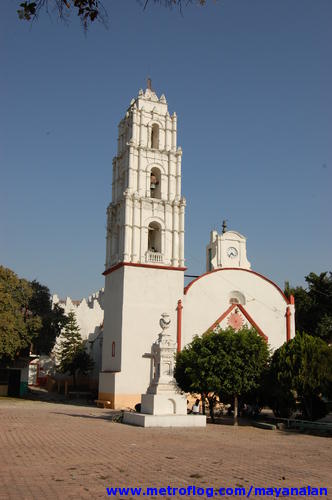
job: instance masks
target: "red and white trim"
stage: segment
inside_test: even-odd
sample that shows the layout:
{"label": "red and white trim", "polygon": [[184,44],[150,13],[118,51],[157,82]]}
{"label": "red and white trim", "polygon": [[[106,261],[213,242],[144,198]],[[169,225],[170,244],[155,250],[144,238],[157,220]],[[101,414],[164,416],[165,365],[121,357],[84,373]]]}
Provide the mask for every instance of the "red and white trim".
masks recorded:
{"label": "red and white trim", "polygon": [[177,352],[180,352],[181,350],[181,344],[182,326],[182,312],[183,308],[182,301],[181,299],[178,300],[177,311]]}
{"label": "red and white trim", "polygon": [[187,267],[178,267],[166,266],[158,265],[146,264],[127,262],[121,262],[109,268],[102,273],[105,276],[111,273],[124,266],[136,267],[149,268],[165,270],[182,271],[182,272],[186,271]]}
{"label": "red and white trim", "polygon": [[238,308],[246,318],[251,325],[255,328],[258,333],[266,342],[268,341],[268,337],[257,324],[250,315],[241,304],[232,304],[214,323],[210,326],[209,330],[211,330],[217,327],[230,313],[234,308]]}
{"label": "red and white trim", "polygon": [[225,268],[216,269],[205,273],[192,281],[185,287],[184,292],[185,296],[189,291],[190,289],[196,282],[204,277],[213,273],[232,270],[230,271],[236,271],[247,272],[255,275],[263,279],[269,283],[274,286],[281,295],[287,304],[291,303],[283,292],[278,285],[277,285],[272,281],[261,274],[251,270],[250,269],[225,267]]}

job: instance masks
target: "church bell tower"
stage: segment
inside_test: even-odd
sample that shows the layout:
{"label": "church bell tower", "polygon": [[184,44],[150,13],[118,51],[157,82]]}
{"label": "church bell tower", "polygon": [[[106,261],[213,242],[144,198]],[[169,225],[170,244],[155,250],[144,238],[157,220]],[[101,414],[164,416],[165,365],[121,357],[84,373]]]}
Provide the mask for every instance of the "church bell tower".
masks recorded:
{"label": "church bell tower", "polygon": [[99,399],[111,401],[112,407],[130,406],[140,401],[140,394],[146,391],[150,381],[150,365],[144,355],[149,352],[158,332],[158,323],[161,313],[168,312],[175,326],[177,301],[182,297],[184,276],[184,228],[185,200],[181,195],[181,168],[182,150],[177,145],[177,116],[169,114],[165,96],[157,97],[148,79],[148,87],[144,93],[141,89],[136,99],[132,99],[123,119],[119,122],[117,154],[113,161],[112,200],[107,209],[107,224],[105,278],[105,301],[102,367],[99,384]]}
{"label": "church bell tower", "polygon": [[121,262],[147,264],[157,264],[163,266],[184,267],[184,223],[185,201],[181,196],[181,166],[182,150],[177,145],[177,117],[175,113],[170,117],[165,96],[157,97],[150,84],[144,94],[141,89],[137,98],[133,99],[124,117],[119,124],[118,147],[117,155],[113,160],[112,200],[107,210],[107,235],[106,270]]}

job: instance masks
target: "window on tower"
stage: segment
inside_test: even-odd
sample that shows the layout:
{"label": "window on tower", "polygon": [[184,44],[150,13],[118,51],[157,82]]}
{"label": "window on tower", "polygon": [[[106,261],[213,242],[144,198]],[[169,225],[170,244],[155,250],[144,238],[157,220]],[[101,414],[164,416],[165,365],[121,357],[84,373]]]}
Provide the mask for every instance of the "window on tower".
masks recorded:
{"label": "window on tower", "polygon": [[158,168],[154,167],[151,171],[150,176],[150,197],[153,198],[161,199],[161,184],[160,180],[161,174],[160,176],[160,171]]}
{"label": "window on tower", "polygon": [[151,136],[151,148],[154,149],[159,149],[159,128],[158,124],[154,124],[152,125]]}
{"label": "window on tower", "polygon": [[159,223],[155,222],[151,222],[148,227],[148,252],[159,253],[161,253],[161,227]]}

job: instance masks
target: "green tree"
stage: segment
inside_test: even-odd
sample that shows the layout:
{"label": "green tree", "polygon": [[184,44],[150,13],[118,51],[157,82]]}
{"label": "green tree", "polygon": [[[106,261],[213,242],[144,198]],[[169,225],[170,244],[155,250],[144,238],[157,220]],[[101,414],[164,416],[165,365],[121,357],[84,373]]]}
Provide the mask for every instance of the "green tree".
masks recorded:
{"label": "green tree", "polygon": [[[58,16],[61,20],[65,20],[69,18],[71,13],[74,12],[80,19],[84,28],[87,29],[90,24],[97,20],[98,20],[106,24],[107,20],[107,12],[101,0],[28,0],[19,3],[18,15],[21,20],[30,21],[35,20],[43,9],[48,12],[49,10],[56,11]],[[183,4],[186,6],[191,3],[196,3],[200,5],[205,5],[206,0],[175,0],[144,0],[144,4],[143,8],[146,9],[149,4],[156,3],[162,4],[167,7],[177,6],[182,11]],[[143,0],[136,0],[141,4]]]}
{"label": "green tree", "polygon": [[238,411],[238,398],[258,389],[261,379],[262,373],[266,370],[269,359],[269,349],[267,344],[263,338],[252,328],[245,327],[236,332],[232,329],[228,329],[222,333],[224,350],[227,354],[222,370],[222,394],[231,396],[234,400],[234,419],[235,425],[237,425]]}
{"label": "green tree", "polygon": [[281,364],[282,352],[279,348],[273,354],[270,366],[265,375],[262,386],[263,386],[263,402],[272,409],[276,417],[289,418],[296,409],[296,403],[295,394],[292,388],[288,377],[282,377],[281,369],[282,363]]}
{"label": "green tree", "polygon": [[61,373],[69,373],[73,378],[73,384],[76,388],[76,376],[77,372],[84,374],[86,374],[93,369],[94,363],[90,356],[85,350],[85,342],[81,339],[80,330],[76,320],[75,314],[72,310],[68,315],[68,320],[62,333],[60,345],[58,350],[59,362],[58,368]]}
{"label": "green tree", "polygon": [[31,311],[29,307],[29,303],[33,294],[33,290],[31,285],[26,279],[21,279],[10,269],[0,266],[0,362],[5,363],[11,362],[20,355],[28,355],[31,344],[38,334],[41,327],[41,319],[38,314]]}
{"label": "green tree", "polygon": [[41,327],[38,336],[34,337],[33,346],[35,354],[50,354],[55,344],[56,338],[59,336],[67,321],[67,317],[61,307],[56,303],[52,309],[52,304],[50,292],[48,287],[34,280],[31,283],[33,293],[29,300],[29,310],[41,318]]}
{"label": "green tree", "polygon": [[[305,333],[297,333],[294,339],[286,343],[277,350],[272,357],[271,368],[273,375],[272,379],[271,391],[276,397],[275,405],[280,408],[284,407],[285,396],[289,397],[290,392],[295,395],[300,403],[303,417],[312,420],[322,417],[327,412],[327,408],[320,397],[331,394],[332,380],[332,348],[319,338],[311,336]],[[294,407],[294,402],[290,401],[290,408]],[[278,400],[278,394],[283,400]]]}
{"label": "green tree", "polygon": [[307,332],[311,335],[319,337],[328,343],[332,343],[332,272],[324,272],[318,275],[311,273],[305,277],[307,284],[307,290],[302,287],[291,288],[287,284],[285,292],[288,297],[291,293],[295,299],[295,319],[297,331],[301,331]]}
{"label": "green tree", "polygon": [[181,389],[187,392],[203,394],[208,399],[212,420],[214,406],[218,396],[222,397],[231,396],[234,401],[234,424],[237,425],[238,411],[238,398],[258,387],[262,372],[266,369],[269,357],[269,350],[267,344],[254,329],[245,327],[238,331],[229,328],[225,330],[209,331],[201,337],[197,337],[177,355],[175,373],[175,377]]}
{"label": "green tree", "polygon": [[208,332],[201,337],[195,336],[192,342],[184,348],[181,352],[177,353],[174,376],[179,386],[184,392],[201,395],[204,413],[206,399],[208,401],[211,419],[214,421],[214,408],[221,389],[221,383],[218,362],[219,364],[218,345],[217,340],[214,332]]}

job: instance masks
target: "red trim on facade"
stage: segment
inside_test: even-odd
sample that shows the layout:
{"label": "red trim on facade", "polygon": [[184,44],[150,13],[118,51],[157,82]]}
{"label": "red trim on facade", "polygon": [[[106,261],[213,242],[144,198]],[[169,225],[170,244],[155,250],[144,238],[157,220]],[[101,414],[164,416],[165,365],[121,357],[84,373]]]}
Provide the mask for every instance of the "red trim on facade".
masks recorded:
{"label": "red trim on facade", "polygon": [[213,324],[209,329],[209,330],[213,329],[219,325],[229,314],[234,308],[239,308],[240,310],[249,322],[257,331],[262,338],[267,342],[268,338],[257,324],[250,315],[241,304],[232,304]]}
{"label": "red trim on facade", "polygon": [[181,299],[178,300],[177,311],[177,352],[180,352],[181,350],[181,343],[182,325],[182,312],[183,308],[182,301]]}
{"label": "red trim on facade", "polygon": [[219,325],[223,320],[236,306],[236,304],[232,304],[221,316],[217,319],[209,329],[213,329]]}
{"label": "red trim on facade", "polygon": [[128,262],[121,262],[106,270],[102,273],[105,276],[124,266],[138,267],[149,268],[167,270],[182,271],[186,271],[187,267],[180,267],[164,266],[149,264],[134,263]]}
{"label": "red trim on facade", "polygon": [[286,312],[286,340],[288,343],[291,339],[291,313],[290,308],[288,305]]}
{"label": "red trim on facade", "polygon": [[257,324],[249,314],[240,303],[238,306],[241,311],[247,319],[252,326],[256,329],[260,336],[261,335],[267,343],[268,339],[268,338]]}
{"label": "red trim on facade", "polygon": [[207,272],[196,278],[187,285],[184,290],[184,294],[186,295],[193,284],[202,278],[206,276],[216,272],[225,271],[229,270],[236,271],[248,272],[257,276],[263,279],[274,286],[282,296],[287,304],[291,303],[290,302],[285,295],[278,285],[277,285],[272,281],[261,274],[256,272],[249,269],[239,268],[234,268],[228,267],[230,268],[225,268],[217,269]]}
{"label": "red trim on facade", "polygon": [[295,305],[295,299],[293,295],[290,295],[290,301],[289,299],[290,304]]}

